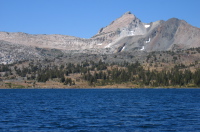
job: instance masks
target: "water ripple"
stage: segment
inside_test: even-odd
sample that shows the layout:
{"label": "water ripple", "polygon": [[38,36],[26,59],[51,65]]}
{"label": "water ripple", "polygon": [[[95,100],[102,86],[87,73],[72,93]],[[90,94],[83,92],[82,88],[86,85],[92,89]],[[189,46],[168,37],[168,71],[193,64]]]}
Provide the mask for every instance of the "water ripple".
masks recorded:
{"label": "water ripple", "polygon": [[107,89],[102,90],[98,89],[72,90],[74,89],[62,90],[52,90],[48,89],[44,90],[25,90],[16,89],[14,90],[0,90],[0,131],[35,131],[39,132],[54,131],[97,131],[113,131],[118,132],[127,131],[155,131],[153,132],[160,131],[200,131],[200,90],[198,89],[155,89]]}

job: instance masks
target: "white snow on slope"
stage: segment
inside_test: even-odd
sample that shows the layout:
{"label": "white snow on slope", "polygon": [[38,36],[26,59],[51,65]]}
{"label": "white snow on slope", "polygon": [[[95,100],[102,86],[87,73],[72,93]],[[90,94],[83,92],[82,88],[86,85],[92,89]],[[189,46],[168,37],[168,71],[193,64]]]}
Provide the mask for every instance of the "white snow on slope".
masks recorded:
{"label": "white snow on slope", "polygon": [[145,28],[149,28],[151,26],[149,25],[145,25]]}
{"label": "white snow on slope", "polygon": [[106,46],[104,47],[106,48],[110,48],[112,43],[110,43]]}
{"label": "white snow on slope", "polygon": [[125,45],[122,49],[122,52],[125,48]]}
{"label": "white snow on slope", "polygon": [[134,35],[134,31],[130,31],[130,35],[128,36],[133,36]]}
{"label": "white snow on slope", "polygon": [[144,45],[141,50],[140,48],[141,51],[144,50]]}
{"label": "white snow on slope", "polygon": [[148,41],[145,42],[148,43],[152,40],[151,39],[150,37]]}

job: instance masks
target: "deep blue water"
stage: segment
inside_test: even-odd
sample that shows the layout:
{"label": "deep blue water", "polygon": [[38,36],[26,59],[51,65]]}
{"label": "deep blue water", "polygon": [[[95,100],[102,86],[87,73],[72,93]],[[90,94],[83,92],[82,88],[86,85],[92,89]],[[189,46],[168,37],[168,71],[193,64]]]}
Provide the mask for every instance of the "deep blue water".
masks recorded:
{"label": "deep blue water", "polygon": [[130,132],[150,131],[154,132],[159,131],[200,131],[200,89],[73,89],[51,89],[41,90],[16,89],[11,90],[0,90],[0,131],[40,131],[44,132],[49,131],[80,131],[84,132],[91,131],[100,131],[121,132],[125,131]]}

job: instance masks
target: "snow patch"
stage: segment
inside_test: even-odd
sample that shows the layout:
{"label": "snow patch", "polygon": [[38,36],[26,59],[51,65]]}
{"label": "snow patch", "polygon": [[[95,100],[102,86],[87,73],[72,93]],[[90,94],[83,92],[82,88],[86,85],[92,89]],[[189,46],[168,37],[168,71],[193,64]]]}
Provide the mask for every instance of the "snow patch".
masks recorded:
{"label": "snow patch", "polygon": [[106,48],[110,48],[112,43],[110,43],[106,46],[104,47]]}
{"label": "snow patch", "polygon": [[152,40],[151,39],[150,37],[148,41],[145,42],[148,43]]}
{"label": "snow patch", "polygon": [[149,25],[145,25],[145,28],[149,28],[151,26]]}
{"label": "snow patch", "polygon": [[102,43],[98,44],[96,45],[102,45]]}
{"label": "snow patch", "polygon": [[134,35],[134,31],[130,31],[130,36],[133,36]]}
{"label": "snow patch", "polygon": [[122,52],[125,48],[125,45],[122,49]]}
{"label": "snow patch", "polygon": [[144,45],[141,50],[140,48],[141,51],[144,50]]}

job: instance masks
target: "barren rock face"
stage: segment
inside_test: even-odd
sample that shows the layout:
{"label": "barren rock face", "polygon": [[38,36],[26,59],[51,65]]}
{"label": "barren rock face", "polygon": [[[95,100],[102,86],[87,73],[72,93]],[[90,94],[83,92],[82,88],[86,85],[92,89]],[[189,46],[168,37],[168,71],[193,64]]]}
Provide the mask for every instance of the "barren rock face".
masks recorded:
{"label": "barren rock face", "polygon": [[0,32],[0,39],[6,41],[10,42],[15,43],[26,45],[30,45],[35,47],[46,48],[51,48],[67,50],[78,50],[88,48],[88,47],[86,46],[91,45],[91,49],[94,44],[95,44],[95,40],[85,39],[78,38],[76,37],[61,35],[34,35],[23,33],[12,33]]}
{"label": "barren rock face", "polygon": [[99,32],[99,34],[101,33],[105,33],[116,32],[116,31],[121,33],[121,32],[125,31],[126,33],[126,35],[143,35],[145,32],[146,31],[144,26],[143,23],[132,14],[129,12],[127,13],[126,13],[122,16],[116,20],[111,23],[111,24],[104,28]]}
{"label": "barren rock face", "polygon": [[[146,51],[157,51],[170,50],[174,48],[174,47],[179,48],[185,49],[195,47],[200,47],[200,29],[192,26],[188,24],[184,21],[174,18],[167,21],[166,22],[162,21],[153,22],[148,24],[142,22],[134,15],[129,12],[127,12],[107,26],[103,28],[101,28],[99,32],[90,39],[86,39],[75,37],[63,35],[34,35],[23,33],[16,33],[0,32],[0,40],[14,44],[16,44],[34,47],[53,49],[58,49],[63,50],[67,52],[75,51],[79,53],[83,53],[110,54],[117,52],[127,52],[125,51],[131,52],[135,50]],[[3,50],[3,47],[0,48]]]}
{"label": "barren rock face", "polygon": [[[151,40],[146,46],[147,51],[162,51],[173,50],[176,46],[176,49],[186,49],[191,48],[200,47],[200,29],[192,26],[185,22],[185,21],[174,18],[173,18],[159,25],[155,30],[155,36],[150,38],[152,39]],[[153,34],[152,32],[151,34]]]}

